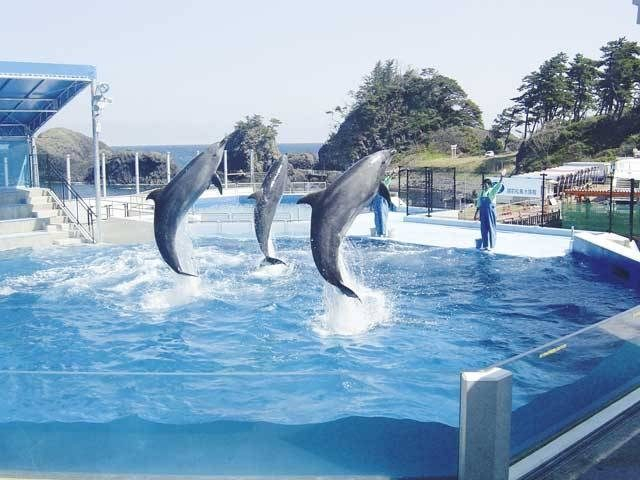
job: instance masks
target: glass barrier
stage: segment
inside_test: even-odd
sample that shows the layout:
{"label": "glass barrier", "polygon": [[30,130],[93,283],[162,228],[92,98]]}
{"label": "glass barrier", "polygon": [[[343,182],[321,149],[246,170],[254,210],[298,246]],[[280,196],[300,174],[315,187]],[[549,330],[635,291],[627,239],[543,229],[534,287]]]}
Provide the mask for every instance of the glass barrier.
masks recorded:
{"label": "glass barrier", "polygon": [[630,392],[640,387],[640,306],[521,355],[496,365],[513,373],[511,444],[512,463],[517,461]]}
{"label": "glass barrier", "polygon": [[15,140],[9,140],[0,138],[0,187],[29,186],[31,181],[30,174],[30,167],[28,159],[28,144],[25,139]]}
{"label": "glass barrier", "polygon": [[[338,372],[325,374],[245,372],[241,373],[197,372],[191,373],[3,371],[0,375],[3,391],[0,401],[0,474],[29,476],[47,474],[240,475],[244,476],[303,475],[382,475],[391,477],[456,478],[458,428],[443,423],[397,418],[385,414],[395,397],[373,404],[370,397],[358,393],[360,381],[377,384],[382,393],[391,384],[405,378],[392,379],[368,375],[358,379]],[[357,414],[367,402],[372,416]],[[327,404],[341,405],[331,412]],[[435,408],[425,404],[421,409]]]}

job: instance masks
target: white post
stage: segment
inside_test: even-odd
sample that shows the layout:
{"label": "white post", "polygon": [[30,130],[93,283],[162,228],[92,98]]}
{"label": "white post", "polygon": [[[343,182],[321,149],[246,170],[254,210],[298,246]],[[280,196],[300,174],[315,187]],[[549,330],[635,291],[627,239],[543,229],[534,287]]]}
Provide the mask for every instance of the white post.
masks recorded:
{"label": "white post", "polygon": [[71,198],[71,193],[70,189],[71,185],[71,181],[70,162],[70,154],[66,154],[66,175],[67,183],[69,187],[69,191],[67,192],[69,197],[70,200]]}
{"label": "white post", "polygon": [[97,104],[96,95],[96,81],[94,80],[91,85],[91,94],[92,120],[93,142],[94,172],[95,204],[96,225],[95,226],[95,242],[101,242],[101,209],[100,174],[99,143],[100,124],[98,118],[100,112]]}
{"label": "white post", "polygon": [[105,153],[102,153],[102,166],[103,186],[103,195],[106,199],[107,195],[107,182],[106,161],[106,157]]}
{"label": "white post", "polygon": [[251,150],[250,153],[250,180],[251,186],[253,189],[254,177],[254,150]]}
{"label": "white post", "polygon": [[6,157],[4,157],[4,183],[5,187],[8,187],[9,185],[9,175],[8,162],[8,158]]}
{"label": "white post", "polygon": [[36,138],[32,136],[31,139],[31,152],[33,164],[34,176],[34,183],[33,181],[35,187],[40,187],[39,170],[38,155],[37,153]]}
{"label": "white post", "polygon": [[171,180],[170,161],[170,152],[167,152],[167,185]]}
{"label": "white post", "polygon": [[512,393],[512,373],[499,367],[488,370],[477,372],[462,372],[461,377],[461,389],[458,480],[508,480],[509,472]]}
{"label": "white post", "polygon": [[139,172],[139,154],[137,151],[135,154],[135,176],[136,194],[140,193]]}
{"label": "white post", "polygon": [[228,185],[228,173],[227,156],[227,152],[226,148],[223,152],[223,158],[224,178],[224,188],[227,189]]}

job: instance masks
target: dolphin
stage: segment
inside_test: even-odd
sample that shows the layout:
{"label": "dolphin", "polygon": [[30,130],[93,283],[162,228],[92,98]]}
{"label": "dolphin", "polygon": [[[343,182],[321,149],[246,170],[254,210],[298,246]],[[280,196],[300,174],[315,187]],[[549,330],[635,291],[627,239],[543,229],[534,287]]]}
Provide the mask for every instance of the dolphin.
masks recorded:
{"label": "dolphin", "polygon": [[277,208],[282,196],[288,177],[288,161],[286,155],[283,155],[281,159],[274,161],[270,167],[259,190],[256,191],[247,198],[256,199],[256,204],[254,208],[254,225],[256,237],[267,264],[285,264],[285,262],[274,257],[275,253],[275,249],[271,237],[271,227]]}
{"label": "dolphin", "polygon": [[154,218],[154,233],[157,246],[163,259],[176,273],[191,276],[198,276],[196,268],[190,255],[188,244],[185,249],[179,247],[177,242],[178,230],[186,214],[199,197],[213,183],[222,194],[222,183],[216,172],[222,157],[225,141],[212,145],[208,149],[198,155],[192,160],[164,187],[151,191],[146,198],[155,201]]}
{"label": "dolphin", "polygon": [[340,248],[343,237],[363,207],[369,204],[378,192],[391,203],[390,193],[382,181],[386,170],[390,163],[393,151],[389,150],[382,150],[361,159],[340,176],[337,180],[324,190],[313,192],[298,200],[297,204],[307,204],[312,207],[310,240],[312,253],[317,269],[325,280],[336,287],[344,294],[350,297],[360,299],[352,289],[345,285],[341,268]]}

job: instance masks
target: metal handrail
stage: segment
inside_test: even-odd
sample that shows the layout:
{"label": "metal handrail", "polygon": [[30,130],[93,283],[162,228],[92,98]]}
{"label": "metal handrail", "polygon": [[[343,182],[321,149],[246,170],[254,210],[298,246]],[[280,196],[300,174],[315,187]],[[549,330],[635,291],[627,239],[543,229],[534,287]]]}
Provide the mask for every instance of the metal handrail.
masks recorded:
{"label": "metal handrail", "polygon": [[[44,183],[52,193],[52,197],[64,211],[67,216],[84,237],[95,244],[95,234],[94,230],[95,214],[91,208],[70,184],[51,162],[48,156],[40,156],[44,161]],[[86,224],[81,221],[81,216],[86,218]],[[75,205],[75,215],[73,211]]]}

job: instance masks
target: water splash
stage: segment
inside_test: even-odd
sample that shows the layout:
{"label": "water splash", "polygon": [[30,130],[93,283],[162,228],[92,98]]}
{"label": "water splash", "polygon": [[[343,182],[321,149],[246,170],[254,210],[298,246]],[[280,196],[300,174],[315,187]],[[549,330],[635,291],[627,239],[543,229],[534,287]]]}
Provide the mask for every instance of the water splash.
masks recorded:
{"label": "water splash", "polygon": [[345,284],[354,290],[359,296],[360,300],[346,296],[333,286],[326,284],[323,293],[323,302],[324,312],[315,319],[313,328],[316,333],[322,336],[339,335],[348,336],[361,335],[378,326],[389,323],[392,317],[392,306],[382,290],[376,290],[368,287],[354,275],[344,261],[343,250],[340,251],[340,267]]}

